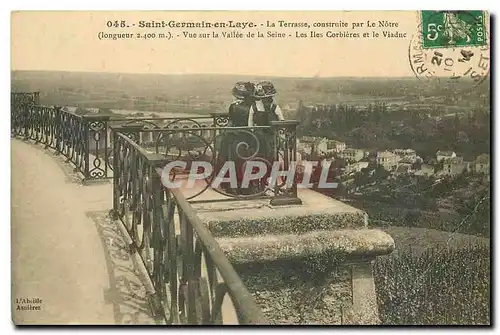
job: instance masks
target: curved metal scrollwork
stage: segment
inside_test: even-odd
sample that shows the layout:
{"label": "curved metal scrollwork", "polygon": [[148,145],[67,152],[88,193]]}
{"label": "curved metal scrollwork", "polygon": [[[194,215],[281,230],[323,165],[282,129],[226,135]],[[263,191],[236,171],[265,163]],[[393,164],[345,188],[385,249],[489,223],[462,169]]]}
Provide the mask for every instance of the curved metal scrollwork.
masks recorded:
{"label": "curved metal scrollwork", "polygon": [[[20,97],[13,96],[11,108],[12,118],[12,123],[11,128],[14,135],[20,136],[27,140],[32,140],[37,143],[44,144],[46,148],[56,149],[56,153],[64,155],[68,162],[74,163],[74,170],[82,173],[85,178],[98,178],[102,177],[102,173],[97,172],[91,173],[85,168],[88,166],[89,158],[88,149],[85,136],[88,131],[86,127],[86,122],[82,116],[64,111],[59,107],[52,107],[36,105],[38,102],[38,93],[32,96],[23,93]],[[93,164],[98,164],[95,160]]]}
{"label": "curved metal scrollwork", "polygon": [[[225,296],[229,295],[237,312],[239,322],[244,324],[267,323],[260,311],[210,232],[199,219],[180,190],[164,188],[161,179],[161,168],[170,160],[169,152],[177,150],[177,156],[191,161],[205,158],[215,166],[229,159],[238,160],[243,168],[245,162],[257,159],[271,159],[279,156],[276,148],[281,148],[285,157],[290,156],[286,148],[276,144],[272,134],[276,134],[275,130],[241,129],[230,129],[222,118],[215,118],[210,125],[195,120],[171,120],[159,127],[142,120],[142,126],[128,132],[113,132],[113,141],[110,140],[108,132],[109,118],[96,115],[79,115],[54,107],[39,106],[31,100],[26,102],[21,98],[12,103],[12,134],[35,141],[53,149],[75,165],[75,170],[81,172],[86,179],[107,178],[110,159],[113,161],[113,215],[122,221],[133,242],[129,248],[141,256],[155,289],[152,303],[157,314],[164,316],[168,323],[213,324],[223,323],[222,307]],[[155,144],[157,151],[164,153],[163,157],[155,157],[135,141],[144,141],[144,132],[154,134],[148,137]],[[205,179],[205,185],[212,185],[213,173]],[[223,188],[217,189],[220,193],[235,196]]]}
{"label": "curved metal scrollwork", "polygon": [[[212,171],[202,178],[204,185],[197,187],[186,196],[188,200],[194,199],[204,192],[209,189],[227,197],[247,198],[270,197],[291,193],[285,190],[288,185],[285,178],[278,179],[276,185],[270,185],[270,175],[275,161],[282,161],[281,167],[285,167],[284,160],[290,162],[295,159],[295,150],[294,129],[289,130],[269,127],[228,127],[224,128],[204,126],[200,127],[185,127],[173,122],[169,130],[163,129],[154,130],[156,141],[155,152],[163,155],[168,162],[181,161],[186,162],[186,167],[183,171],[175,170],[170,173],[172,182],[180,178],[184,178],[190,173],[198,173],[191,169],[193,161],[203,161],[209,163],[213,167]],[[262,162],[266,168],[266,173],[262,178],[250,180],[249,185],[241,185],[249,162]],[[217,177],[223,177],[224,172],[227,168],[226,162],[233,162],[236,175],[236,184],[227,182],[215,183]],[[296,194],[296,190],[291,192]]]}
{"label": "curved metal scrollwork", "polygon": [[[151,158],[148,152],[123,134],[119,133],[114,136],[115,171],[113,192],[114,202],[114,212],[124,225],[132,240],[131,250],[138,253],[142,260],[155,290],[150,300],[155,315],[162,316],[168,324],[188,324],[193,325],[220,324],[224,321],[246,324],[267,324],[262,312],[246,289],[217,243],[204,224],[200,221],[191,207],[179,190],[171,190],[163,186],[161,180],[161,168],[167,161],[162,158]],[[222,305],[226,294],[232,298],[239,320],[225,320]]]}
{"label": "curved metal scrollwork", "polygon": [[93,120],[87,121],[88,137],[88,152],[91,165],[89,165],[88,174],[91,179],[99,179],[107,177],[108,161],[108,144],[107,123],[103,120]]}
{"label": "curved metal scrollwork", "polygon": [[214,117],[214,125],[217,127],[225,127],[229,125],[229,117],[225,115],[223,116],[218,116]]}
{"label": "curved metal scrollwork", "polygon": [[11,109],[12,118],[11,131],[14,136],[19,136],[27,140],[31,140],[45,145],[45,148],[52,148],[59,154],[65,156],[67,162],[71,162],[74,166],[74,171],[82,173],[85,180],[108,178],[108,166],[109,156],[108,121],[109,117],[80,115],[70,112],[56,106],[51,107],[38,105],[39,99],[39,93],[12,93]]}
{"label": "curved metal scrollwork", "polygon": [[[286,178],[279,179],[277,185],[270,187],[266,176],[257,181],[252,180],[249,186],[245,188],[240,186],[242,170],[246,168],[248,161],[263,161],[270,171],[273,162],[280,161],[286,170],[296,159],[296,145],[295,124],[285,122],[279,125],[251,129],[247,127],[229,127],[228,115],[216,115],[211,118],[202,117],[186,118],[128,119],[112,121],[122,123],[122,132],[135,142],[158,153],[163,153],[167,160],[183,160],[190,164],[198,159],[212,163],[213,171],[203,179],[206,184],[188,199],[193,199],[210,188],[216,192],[225,196],[244,198],[259,197],[274,197],[284,195],[296,196],[297,192],[294,182],[293,188],[287,187]],[[58,107],[48,107],[36,105],[38,96],[24,93],[18,96],[13,95],[11,110],[12,116],[12,134],[41,143],[66,157],[67,161],[73,163],[77,172],[81,172],[86,180],[109,178],[109,173],[113,168],[113,144],[110,138],[109,117],[96,115],[80,115],[66,111]],[[235,161],[238,177],[237,186],[225,183],[212,188],[214,181],[226,161]],[[177,173],[174,177],[179,179],[182,175]]]}

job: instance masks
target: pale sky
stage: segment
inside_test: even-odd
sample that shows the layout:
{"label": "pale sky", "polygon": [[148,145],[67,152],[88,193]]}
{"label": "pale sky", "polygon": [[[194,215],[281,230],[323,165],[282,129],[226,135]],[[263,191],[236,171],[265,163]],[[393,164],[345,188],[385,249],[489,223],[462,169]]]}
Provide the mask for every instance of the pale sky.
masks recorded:
{"label": "pale sky", "polygon": [[[187,73],[208,73],[283,76],[413,76],[408,57],[408,50],[412,36],[416,33],[419,21],[418,13],[413,11],[329,12],[175,12],[162,11],[123,12],[16,12],[12,14],[11,70],[43,70],[178,74]],[[398,27],[391,28],[392,32],[406,33],[406,38],[393,39],[379,38],[338,39],[334,38],[273,39],[269,38],[255,39],[187,39],[174,37],[183,31],[211,32],[215,29],[151,28],[138,28],[139,20],[176,21],[188,20],[223,21],[250,21],[258,24],[257,28],[238,29],[245,34],[249,31],[256,32],[274,31],[293,35],[310,30],[315,30],[324,34],[328,31],[370,33],[374,30],[382,34],[383,28],[366,28],[366,20],[378,24],[379,19],[398,23]],[[267,20],[276,22],[280,20],[299,22],[338,22],[342,20],[349,24],[349,28],[265,28]],[[174,36],[173,40],[99,40],[98,33],[166,33],[170,31]],[[108,28],[105,23],[109,20],[125,20],[130,28]],[[365,27],[352,29],[352,22],[362,22]],[[218,29],[219,34],[232,29]]]}

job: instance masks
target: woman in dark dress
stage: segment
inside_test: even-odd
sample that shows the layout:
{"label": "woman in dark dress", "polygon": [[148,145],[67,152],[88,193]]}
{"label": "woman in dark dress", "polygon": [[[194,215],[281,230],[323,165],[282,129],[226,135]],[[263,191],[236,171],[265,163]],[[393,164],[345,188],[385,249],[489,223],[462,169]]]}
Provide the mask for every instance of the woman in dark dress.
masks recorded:
{"label": "woman in dark dress", "polygon": [[233,95],[236,99],[229,107],[229,118],[230,126],[236,127],[240,127],[247,126],[249,110],[254,101],[252,96],[254,89],[254,85],[250,82],[237,82],[232,90]]}
{"label": "woman in dark dress", "polygon": [[[273,84],[268,81],[262,81],[255,85],[255,88],[253,96],[255,100],[249,111],[248,120],[248,126],[270,126],[272,121],[283,121],[284,117],[280,107],[276,103],[274,98],[277,93]],[[257,128],[254,132],[258,139],[260,145],[259,156],[265,160],[268,166],[266,175],[259,181],[259,188],[265,188],[272,169],[272,165],[277,159],[274,144],[275,140],[273,130],[270,128]]]}
{"label": "woman in dark dress", "polygon": [[[231,127],[247,127],[249,110],[253,102],[252,94],[255,86],[250,82],[237,82],[232,90],[233,96],[237,99],[229,107],[229,111],[228,115],[229,121],[229,128],[221,130],[220,139],[218,147],[218,156],[216,170],[216,174],[221,169],[225,162],[230,161],[234,162],[236,169],[237,189],[231,188],[230,183],[225,182],[220,185],[224,191],[231,194],[246,194],[241,188],[241,183],[243,178],[245,158],[252,155],[251,150],[252,142],[256,142],[250,134],[248,129],[231,129]],[[228,173],[223,177],[229,177]]]}

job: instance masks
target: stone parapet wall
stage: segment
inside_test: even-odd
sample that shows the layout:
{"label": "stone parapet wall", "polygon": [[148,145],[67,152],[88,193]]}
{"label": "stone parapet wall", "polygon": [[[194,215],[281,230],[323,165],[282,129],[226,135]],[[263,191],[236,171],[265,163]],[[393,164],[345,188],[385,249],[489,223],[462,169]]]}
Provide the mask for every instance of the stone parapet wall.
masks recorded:
{"label": "stone parapet wall", "polygon": [[283,263],[237,266],[236,268],[250,292],[255,296],[257,302],[263,309],[264,314],[271,323],[276,325],[291,324],[342,324],[343,310],[347,307],[352,305],[352,278],[350,268],[346,266],[339,266],[334,270],[310,269],[308,265],[297,262],[287,262]]}
{"label": "stone parapet wall", "polygon": [[394,241],[390,236],[380,230],[368,228],[368,219],[365,212],[310,190],[300,190],[299,196],[304,204],[292,206],[269,206],[269,200],[206,202],[193,205],[201,219],[205,222],[249,290],[255,297],[269,321],[275,325],[294,324],[370,325],[379,323],[375,287],[372,272],[372,262],[378,256],[391,253],[394,248]]}
{"label": "stone parapet wall", "polygon": [[218,241],[222,248],[227,254],[231,264],[268,262],[284,260],[309,259],[319,261],[325,266],[330,263],[344,262],[354,258],[372,259],[379,255],[384,255],[391,252],[393,247],[393,239],[384,232],[376,229],[361,228],[356,230],[312,231],[301,234],[264,235],[225,238],[219,238]]}

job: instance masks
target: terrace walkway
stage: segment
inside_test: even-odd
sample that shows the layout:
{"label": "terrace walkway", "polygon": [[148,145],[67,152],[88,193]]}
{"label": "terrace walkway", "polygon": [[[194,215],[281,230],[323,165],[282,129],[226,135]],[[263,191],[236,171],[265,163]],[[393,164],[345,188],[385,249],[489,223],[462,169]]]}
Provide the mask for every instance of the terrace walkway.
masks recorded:
{"label": "terrace walkway", "polygon": [[[64,162],[63,156],[55,156],[52,150],[44,150],[43,146],[12,139],[11,143],[12,167],[11,203],[12,213],[11,225],[12,255],[12,298],[38,298],[42,300],[40,311],[17,311],[13,314],[14,322],[24,324],[155,324],[155,320],[150,315],[145,296],[146,291],[132,256],[125,251],[125,239],[115,224],[111,224],[107,214],[112,205],[112,183],[103,183],[85,186],[73,179],[70,164]],[[18,307],[14,302],[13,309]]]}
{"label": "terrace walkway", "polygon": [[[162,187],[158,169],[166,162],[169,154],[149,153],[140,144],[147,144],[153,134],[165,136],[162,140],[175,147],[179,136],[187,140],[200,131],[202,140],[179,148],[188,152],[221,139],[221,134],[233,135],[237,127],[227,127],[227,114],[204,117],[208,124],[187,118],[134,119],[112,118],[108,115],[79,115],[54,107],[39,105],[39,94],[35,92],[12,93],[11,117],[12,154],[12,272],[13,318],[16,324],[187,324],[268,324],[267,318],[226,255],[227,250],[218,244],[225,235],[217,239],[197,213],[200,206],[203,211],[218,212],[233,208],[234,198],[222,199],[216,190],[207,191],[194,202],[189,202],[190,196],[185,191],[204,191],[206,185],[195,185],[195,189],[177,190]],[[274,154],[293,160],[295,131],[297,121],[277,121],[266,127],[280,140]],[[296,188],[291,188],[288,193],[275,192],[274,202],[266,201],[266,206],[273,211],[272,204],[296,204],[300,202]],[[231,200],[215,207],[198,199],[221,204],[215,200]],[[113,186],[110,182],[113,170],[118,175]],[[256,129],[242,129],[246,132]]]}

